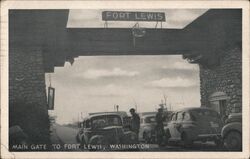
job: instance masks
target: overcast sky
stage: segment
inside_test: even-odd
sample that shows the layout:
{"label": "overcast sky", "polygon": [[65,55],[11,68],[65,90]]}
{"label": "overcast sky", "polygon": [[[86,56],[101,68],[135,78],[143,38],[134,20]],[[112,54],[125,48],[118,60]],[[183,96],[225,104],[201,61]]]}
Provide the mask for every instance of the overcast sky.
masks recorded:
{"label": "overcast sky", "polygon": [[[56,91],[55,104],[55,110],[49,113],[56,115],[58,123],[67,123],[77,119],[81,111],[84,116],[91,112],[108,111],[112,111],[115,104],[120,106],[120,110],[128,111],[131,107],[135,107],[135,102],[138,106],[138,112],[149,111],[155,111],[163,98],[164,93],[167,97],[167,104],[171,104],[174,110],[184,107],[195,107],[200,105],[199,69],[197,64],[190,64],[185,60],[183,60],[181,55],[177,56],[171,55],[159,55],[157,56],[90,56],[78,57],[72,66],[67,62],[64,67],[59,67],[55,68],[55,72],[51,74],[52,84]],[[156,11],[165,12],[166,16],[166,22],[162,24],[164,28],[183,28],[207,10],[170,9],[172,10],[146,10],[149,11]],[[103,21],[101,21],[101,10],[70,10],[68,22],[68,27],[103,27]],[[130,27],[135,23],[117,22],[111,22],[108,27]],[[140,25],[148,28],[156,26],[154,22],[149,23],[140,23]],[[48,74],[46,74],[46,84],[49,86]]]}

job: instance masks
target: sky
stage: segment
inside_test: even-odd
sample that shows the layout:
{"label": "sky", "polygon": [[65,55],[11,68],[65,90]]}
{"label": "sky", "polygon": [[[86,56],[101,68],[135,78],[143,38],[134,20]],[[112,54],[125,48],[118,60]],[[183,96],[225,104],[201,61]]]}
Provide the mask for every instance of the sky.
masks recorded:
{"label": "sky", "polygon": [[[183,60],[181,55],[164,55],[150,56],[83,56],[76,58],[72,66],[66,62],[64,67],[56,67],[54,73],[46,74],[46,85],[49,86],[49,75],[51,79],[51,84],[55,89],[55,110],[49,112],[57,117],[57,123],[62,124],[77,121],[81,114],[83,117],[92,112],[113,111],[115,105],[119,105],[119,110],[128,112],[130,108],[134,108],[137,104],[137,112],[155,111],[164,98],[163,95],[167,96],[167,106],[171,105],[172,109],[175,110],[186,107],[200,107],[199,67],[195,64],[190,64],[185,60]],[[103,27],[103,22],[101,19],[101,10],[70,10],[67,27],[76,28]],[[165,12],[166,20],[163,24],[163,28],[183,28],[207,10],[170,9],[172,10],[148,10],[155,11]],[[111,22],[108,27],[130,27],[136,22]],[[149,28],[156,26],[154,22],[149,23],[145,22],[139,25]]]}

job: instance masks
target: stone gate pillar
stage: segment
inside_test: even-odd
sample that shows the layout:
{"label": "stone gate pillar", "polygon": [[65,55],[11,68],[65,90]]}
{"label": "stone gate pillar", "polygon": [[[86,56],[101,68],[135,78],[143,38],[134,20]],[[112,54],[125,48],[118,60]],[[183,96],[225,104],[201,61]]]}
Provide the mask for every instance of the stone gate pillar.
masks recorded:
{"label": "stone gate pillar", "polygon": [[223,50],[224,55],[220,60],[220,65],[210,68],[206,68],[200,65],[200,82],[201,104],[204,107],[211,107],[215,109],[223,111],[222,109],[225,109],[225,113],[228,114],[234,112],[242,112],[242,51],[240,46],[232,48],[229,50]]}
{"label": "stone gate pillar", "polygon": [[45,74],[44,69],[43,56],[42,51],[38,48],[30,48],[23,50],[20,48],[16,48],[12,46],[9,52],[9,126],[19,125],[24,131],[28,136],[32,143],[49,143],[49,126],[47,106],[46,97]]}

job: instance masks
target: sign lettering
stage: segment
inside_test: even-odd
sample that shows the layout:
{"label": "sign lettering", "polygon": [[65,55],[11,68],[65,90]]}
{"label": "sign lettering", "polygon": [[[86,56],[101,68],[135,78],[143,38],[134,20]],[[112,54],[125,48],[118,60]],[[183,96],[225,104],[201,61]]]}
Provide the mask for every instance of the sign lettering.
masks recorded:
{"label": "sign lettering", "polygon": [[160,21],[158,22],[166,21],[165,17],[165,13],[163,12],[132,12],[114,11],[103,11],[102,14],[102,20],[105,21]]}

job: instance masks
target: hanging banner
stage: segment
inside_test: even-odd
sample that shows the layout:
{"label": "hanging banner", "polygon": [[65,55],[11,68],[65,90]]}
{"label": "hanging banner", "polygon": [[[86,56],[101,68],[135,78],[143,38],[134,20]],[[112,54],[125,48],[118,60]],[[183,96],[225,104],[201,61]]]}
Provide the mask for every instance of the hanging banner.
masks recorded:
{"label": "hanging banner", "polygon": [[54,110],[54,106],[55,94],[55,88],[51,87],[48,87],[48,110]]}
{"label": "hanging banner", "polygon": [[165,14],[164,12],[133,12],[115,11],[103,11],[102,14],[102,20],[105,21],[152,21],[159,22],[166,21]]}

